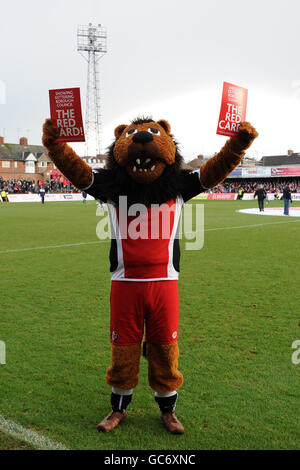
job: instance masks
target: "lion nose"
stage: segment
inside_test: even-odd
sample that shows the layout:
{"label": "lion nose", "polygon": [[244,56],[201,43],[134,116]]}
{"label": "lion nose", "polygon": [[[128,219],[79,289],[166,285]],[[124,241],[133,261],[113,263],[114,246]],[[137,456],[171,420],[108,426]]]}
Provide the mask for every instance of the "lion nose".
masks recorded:
{"label": "lion nose", "polygon": [[153,139],[153,135],[146,131],[142,131],[135,133],[133,137],[133,142],[138,143],[147,143],[152,141]]}

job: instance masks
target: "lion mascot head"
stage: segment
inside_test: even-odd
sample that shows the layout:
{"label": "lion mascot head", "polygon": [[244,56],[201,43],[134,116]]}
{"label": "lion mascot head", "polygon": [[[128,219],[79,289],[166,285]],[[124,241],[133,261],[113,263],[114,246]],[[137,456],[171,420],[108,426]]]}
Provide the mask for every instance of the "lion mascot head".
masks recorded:
{"label": "lion mascot head", "polygon": [[180,193],[180,183],[179,172],[183,159],[179,152],[178,145],[171,133],[170,124],[165,120],[154,121],[151,117],[142,117],[134,120],[129,124],[121,124],[115,128],[115,140],[108,149],[108,157],[107,168],[110,174],[109,181],[114,181],[107,190],[112,201],[117,202],[119,195],[125,195],[134,202],[140,202],[146,204],[162,203],[174,198]]}

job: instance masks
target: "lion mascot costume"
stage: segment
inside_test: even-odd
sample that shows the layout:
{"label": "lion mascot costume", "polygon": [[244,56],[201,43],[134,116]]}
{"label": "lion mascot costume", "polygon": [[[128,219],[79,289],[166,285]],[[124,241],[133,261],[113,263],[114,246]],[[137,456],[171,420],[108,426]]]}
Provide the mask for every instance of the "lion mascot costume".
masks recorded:
{"label": "lion mascot costume", "polygon": [[[156,121],[144,117],[133,120],[130,124],[119,125],[115,130],[115,139],[108,151],[107,168],[94,171],[65,143],[55,143],[61,132],[49,118],[43,126],[43,143],[56,167],[79,189],[106,203],[109,211],[112,235],[110,253],[111,291],[110,300],[111,310],[110,323],[111,363],[106,372],[106,382],[112,387],[111,400],[112,410],[97,427],[99,431],[108,432],[115,428],[126,416],[126,410],[132,398],[133,390],[138,384],[142,342],[145,330],[149,385],[155,392],[154,396],[161,412],[161,420],[168,432],[182,435],[184,428],[174,412],[178,395],[177,391],[183,382],[183,377],[178,368],[178,279],[180,254],[179,250],[178,229],[181,210],[184,203],[200,193],[221,183],[241,161],[246,151],[258,134],[249,122],[242,122],[236,135],[227,140],[221,151],[203,164],[200,170],[190,171],[181,169],[183,159],[179,152],[177,144],[171,133],[170,124],[165,120]],[[133,216],[128,213],[133,205],[146,207],[138,224],[151,226],[151,219],[163,206],[168,209],[170,229],[168,237],[159,235],[138,238],[123,234]],[[128,212],[124,215],[124,208],[119,201],[126,198]]]}

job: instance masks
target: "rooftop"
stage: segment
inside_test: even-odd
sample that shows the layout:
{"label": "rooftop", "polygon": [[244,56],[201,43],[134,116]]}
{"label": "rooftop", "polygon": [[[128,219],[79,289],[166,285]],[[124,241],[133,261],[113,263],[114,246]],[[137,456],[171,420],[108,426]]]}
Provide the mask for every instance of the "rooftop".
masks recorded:
{"label": "rooftop", "polygon": [[25,161],[29,154],[33,154],[37,159],[45,153],[47,153],[46,148],[41,145],[28,145],[28,141],[27,138],[21,138],[19,144],[9,143],[5,143],[3,137],[0,137],[0,160],[16,160]]}
{"label": "rooftop", "polygon": [[300,153],[293,153],[295,152],[286,155],[268,156],[263,156],[261,160],[261,164],[264,166],[278,166],[285,165],[283,166],[290,165],[299,165],[300,163]]}

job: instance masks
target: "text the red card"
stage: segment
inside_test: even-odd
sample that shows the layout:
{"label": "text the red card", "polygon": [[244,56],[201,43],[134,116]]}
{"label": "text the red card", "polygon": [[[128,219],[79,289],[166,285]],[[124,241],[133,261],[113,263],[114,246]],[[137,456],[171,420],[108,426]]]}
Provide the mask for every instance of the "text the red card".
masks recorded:
{"label": "text the red card", "polygon": [[60,130],[60,136],[55,142],[81,142],[85,141],[84,131],[82,118],[80,94],[80,88],[68,88],[66,89],[61,89],[49,90],[50,106],[50,110],[51,118],[56,125]]}
{"label": "text the red card", "polygon": [[248,90],[244,88],[225,82],[224,82],[223,86],[223,90],[221,107],[219,119],[218,123],[217,134],[227,136],[234,136],[238,132],[241,122],[245,121],[246,113]]}

